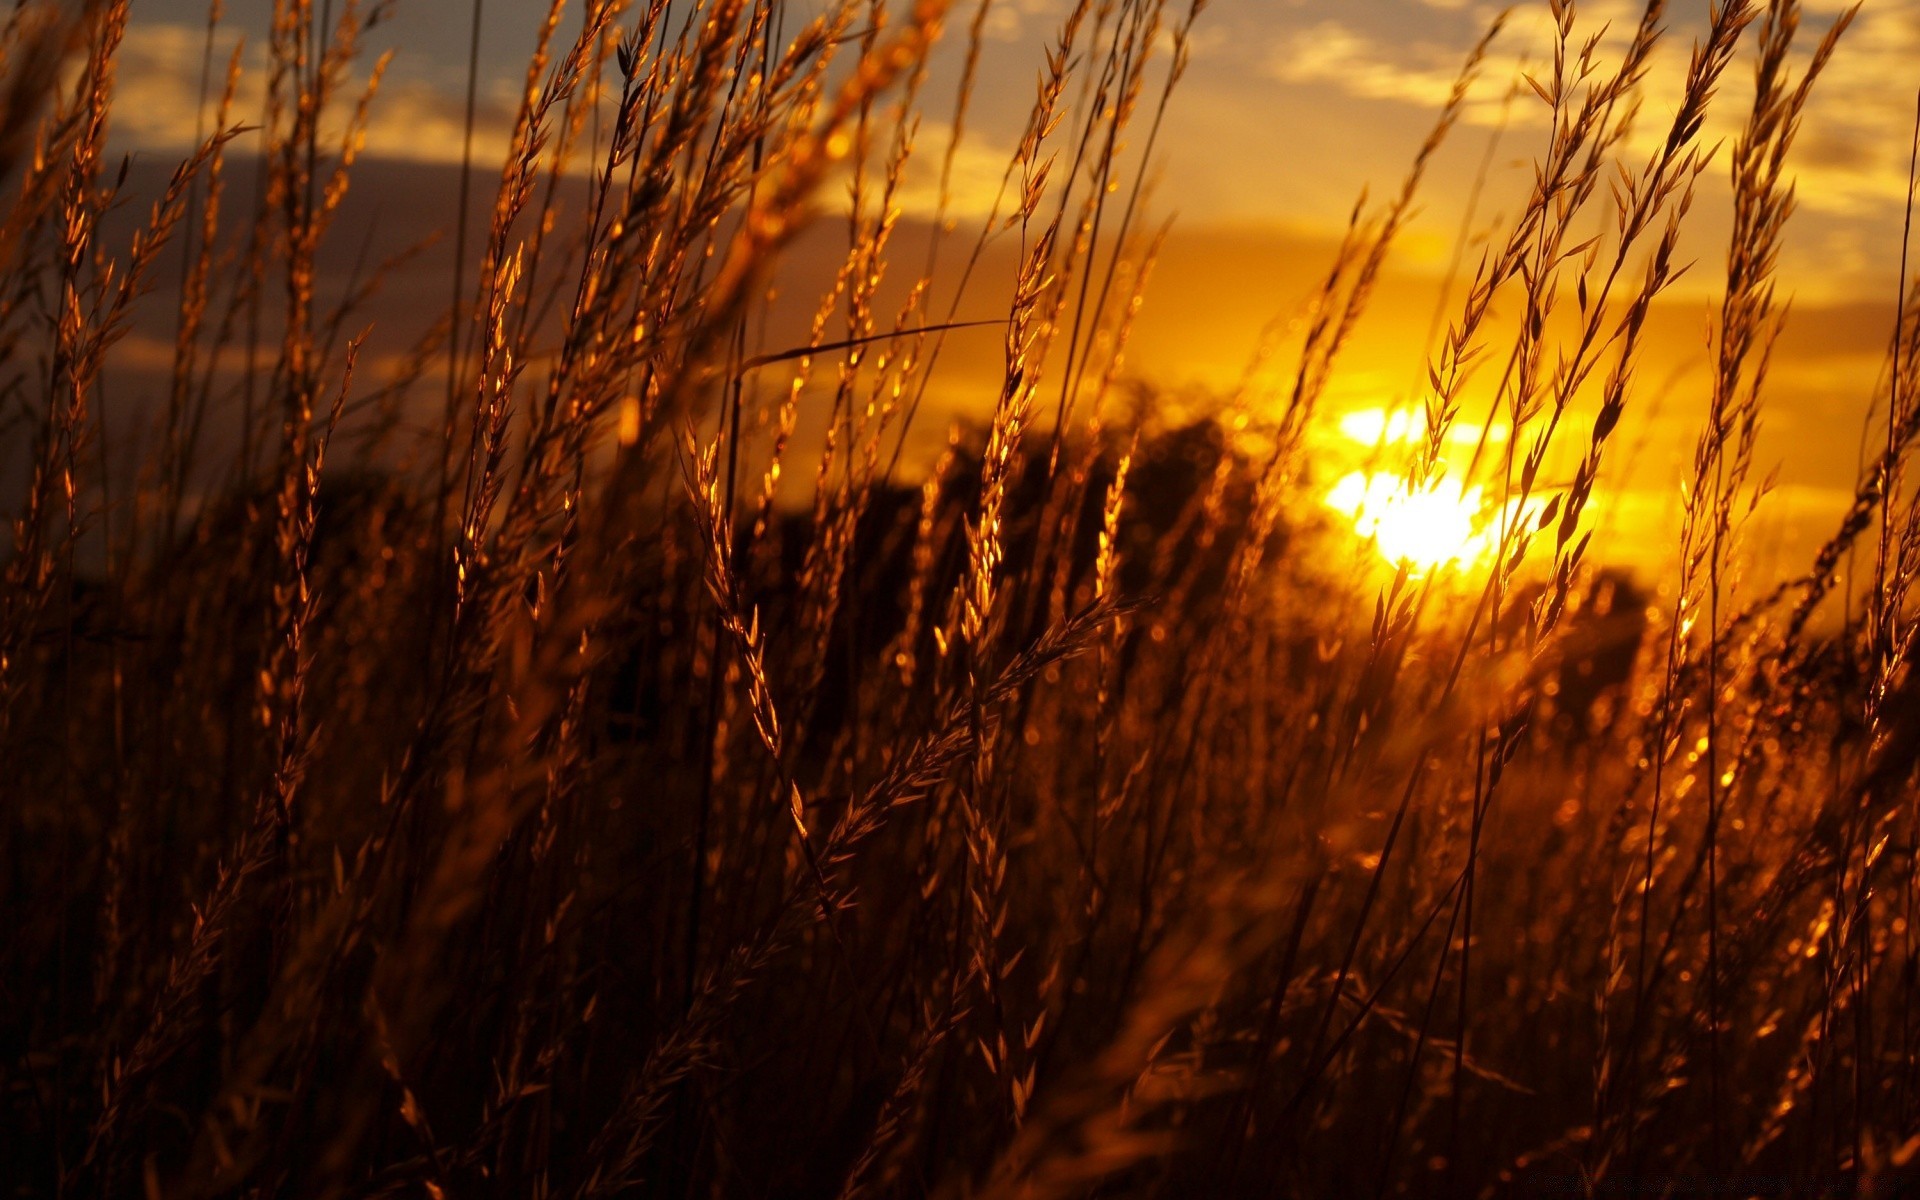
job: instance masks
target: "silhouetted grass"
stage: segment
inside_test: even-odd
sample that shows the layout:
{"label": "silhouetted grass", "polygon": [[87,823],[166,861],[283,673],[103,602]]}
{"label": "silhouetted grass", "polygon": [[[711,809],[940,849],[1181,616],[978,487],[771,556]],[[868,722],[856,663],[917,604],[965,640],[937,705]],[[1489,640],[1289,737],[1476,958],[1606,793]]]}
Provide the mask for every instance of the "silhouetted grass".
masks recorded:
{"label": "silhouetted grass", "polygon": [[[359,312],[378,271],[341,297],[318,287],[382,73],[356,64],[382,5],[275,0],[261,114],[236,112],[244,55],[205,58],[205,137],[126,246],[102,234],[123,187],[105,150],[127,0],[17,6],[0,37],[0,360],[12,537],[0,584],[0,761],[6,771],[0,986],[0,1178],[16,1196],[1206,1195],[1901,1194],[1919,1146],[1915,618],[1916,301],[1903,286],[1873,456],[1850,510],[1804,576],[1748,600],[1741,535],[1768,486],[1755,478],[1796,128],[1851,13],[1807,51],[1793,0],[1722,2],[1686,66],[1682,101],[1652,133],[1638,98],[1666,32],[1657,0],[1614,54],[1559,0],[1554,55],[1520,90],[1547,108],[1530,194],[1494,232],[1430,357],[1408,489],[1436,480],[1463,405],[1487,411],[1470,469],[1489,497],[1490,554],[1459,570],[1388,566],[1324,508],[1314,457],[1323,396],[1500,26],[1475,48],[1400,190],[1354,217],[1294,340],[1274,338],[1212,419],[1177,424],[1125,372],[1127,345],[1162,238],[1145,184],[1203,0],[1078,0],[1051,43],[993,215],[976,226],[947,217],[990,5],[844,3],[803,25],[776,0],[600,0],[545,15],[484,233],[457,225],[449,316],[375,369]],[[1681,220],[1717,163],[1730,163],[1735,212],[1672,574],[1633,581],[1592,540],[1617,434],[1645,408],[1637,372],[1654,303],[1678,279]],[[182,263],[166,398],[148,431],[102,387],[131,313],[169,253]],[[905,450],[959,331],[998,340],[999,381],[930,465]],[[804,345],[768,341],[769,291],[783,251],[841,195],[845,256],[824,278],[778,277],[813,313]],[[1758,86],[1739,137],[1715,155],[1701,129],[1725,75],[1750,59]],[[904,237],[902,194],[916,177],[939,181],[931,244]],[[961,42],[958,95],[929,98],[931,54],[943,34]],[[993,238],[1019,246],[1009,278],[981,267]],[[261,172],[251,205],[226,186],[241,163]],[[1837,591],[1857,621],[1822,622]]]}

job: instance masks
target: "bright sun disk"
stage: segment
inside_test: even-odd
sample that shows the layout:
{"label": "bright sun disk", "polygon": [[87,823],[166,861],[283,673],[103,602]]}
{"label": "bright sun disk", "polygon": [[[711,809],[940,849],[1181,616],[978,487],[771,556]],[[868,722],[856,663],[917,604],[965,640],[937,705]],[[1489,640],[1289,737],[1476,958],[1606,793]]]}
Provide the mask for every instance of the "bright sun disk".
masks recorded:
{"label": "bright sun disk", "polygon": [[1498,514],[1483,512],[1483,488],[1478,485],[1464,488],[1457,479],[1439,478],[1422,490],[1411,490],[1407,480],[1395,475],[1353,472],[1341,479],[1326,497],[1326,506],[1350,518],[1359,537],[1371,540],[1380,556],[1392,565],[1404,563],[1420,572],[1450,565],[1469,567],[1490,557],[1500,533]]}

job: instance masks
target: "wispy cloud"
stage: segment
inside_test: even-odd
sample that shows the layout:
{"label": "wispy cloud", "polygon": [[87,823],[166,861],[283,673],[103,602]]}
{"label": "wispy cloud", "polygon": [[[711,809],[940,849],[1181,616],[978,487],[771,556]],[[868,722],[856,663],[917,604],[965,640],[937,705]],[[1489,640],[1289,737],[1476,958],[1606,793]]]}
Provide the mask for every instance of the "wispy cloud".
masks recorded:
{"label": "wispy cloud", "polygon": [[1065,0],[998,0],[990,11],[984,33],[999,41],[1033,41],[1054,33],[1071,6]]}
{"label": "wispy cloud", "polygon": [[[239,38],[230,29],[216,34],[206,95],[200,89],[206,44],[204,28],[153,23],[131,26],[122,47],[112,136],[123,149],[156,154],[189,154],[198,139],[209,134],[224,73]],[[364,153],[411,161],[454,163],[461,161],[464,138],[464,99],[441,78],[442,72],[426,59],[398,54],[388,70],[371,109]],[[476,117],[475,161],[493,161],[505,153],[514,111],[514,87],[503,80],[483,93]],[[266,56],[259,45],[250,43],[241,50],[242,73],[231,118],[238,124],[258,124],[265,104]],[[342,120],[367,80],[363,72],[349,81],[339,111]],[[322,132],[337,138],[340,127]]]}
{"label": "wispy cloud", "polygon": [[[1798,193],[1803,208],[1839,215],[1866,215],[1905,198],[1909,130],[1913,122],[1912,64],[1920,59],[1920,0],[1878,0],[1864,9],[1814,92],[1792,165],[1800,169]],[[1409,18],[1412,31],[1377,29],[1353,16],[1325,19],[1280,34],[1266,62],[1274,79],[1365,100],[1391,101],[1430,110],[1445,102],[1460,66],[1460,49],[1493,9],[1474,0],[1420,0],[1429,15]],[[1553,18],[1543,5],[1513,9],[1494,55],[1470,96],[1464,118],[1469,124],[1490,124],[1500,119],[1500,102],[1529,62],[1537,73],[1550,58],[1554,35]],[[1643,86],[1643,106],[1633,145],[1646,150],[1664,136],[1667,119],[1680,103],[1689,43],[1702,31],[1698,13],[1676,21]],[[1625,0],[1580,4],[1578,37],[1600,32],[1602,60],[1618,53],[1637,22],[1640,6]],[[1705,130],[1709,139],[1737,136],[1750,93],[1750,72],[1743,66],[1729,72]],[[1801,63],[1827,25],[1851,4],[1846,0],[1809,0],[1807,28],[1801,36]],[[1510,118],[1521,126],[1543,124],[1545,107],[1528,91]]]}
{"label": "wispy cloud", "polygon": [[1391,40],[1372,36],[1340,20],[1327,18],[1283,36],[1268,58],[1269,75],[1285,83],[1321,87],[1353,97],[1399,101],[1420,106],[1438,106],[1448,98],[1461,64],[1461,51],[1436,42]]}

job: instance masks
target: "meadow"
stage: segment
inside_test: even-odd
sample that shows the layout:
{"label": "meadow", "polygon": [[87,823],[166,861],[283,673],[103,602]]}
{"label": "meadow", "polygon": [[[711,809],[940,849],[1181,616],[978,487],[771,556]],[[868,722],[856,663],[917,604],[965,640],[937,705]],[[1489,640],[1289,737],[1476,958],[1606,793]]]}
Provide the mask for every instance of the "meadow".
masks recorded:
{"label": "meadow", "polygon": [[[1126,364],[1168,228],[1152,197],[1163,120],[1192,70],[1209,0],[1074,0],[1051,40],[991,216],[950,211],[992,0],[591,0],[538,17],[505,161],[472,154],[414,329],[368,322],[387,269],[338,233],[381,93],[380,2],[274,0],[270,34],[228,55],[208,15],[201,147],[144,190],[109,149],[129,0],[22,1],[0,31],[0,506],[0,1190],[17,1197],[348,1197],[1897,1196],[1920,1188],[1920,596],[1920,300],[1892,297],[1855,495],[1813,558],[1770,580],[1748,565],[1773,466],[1756,453],[1787,304],[1776,267],[1793,208],[1793,140],[1852,14],[1806,32],[1796,0],[1722,0],[1679,54],[1661,0],[1606,39],[1574,0],[1544,0],[1555,44],[1515,85],[1532,188],[1465,252],[1412,412],[1377,422],[1374,473],[1336,480],[1317,439],[1342,416],[1324,402],[1475,81],[1507,69],[1489,29],[1407,171],[1361,202],[1315,293],[1249,355],[1242,382],[1196,416]],[[1617,566],[1606,489],[1650,405],[1643,353],[1657,304],[1687,270],[1716,294],[1700,387],[1666,400],[1695,430],[1664,574]],[[1731,186],[1730,235],[1681,251],[1696,193]],[[1702,133],[1736,74],[1749,79],[1728,141]],[[978,420],[931,428],[932,397],[971,389]],[[905,190],[936,196],[934,221],[902,220]],[[1641,103],[1656,67],[1676,104]],[[158,318],[165,352],[126,335]]]}

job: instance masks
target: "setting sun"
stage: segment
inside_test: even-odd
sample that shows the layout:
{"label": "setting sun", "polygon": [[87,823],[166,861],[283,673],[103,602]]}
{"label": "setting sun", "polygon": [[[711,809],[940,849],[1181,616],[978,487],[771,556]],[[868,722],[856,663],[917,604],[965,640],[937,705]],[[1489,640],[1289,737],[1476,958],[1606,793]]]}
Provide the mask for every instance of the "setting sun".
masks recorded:
{"label": "setting sun", "polygon": [[1458,480],[1444,477],[1415,492],[1405,479],[1393,474],[1355,471],[1342,478],[1324,499],[1327,507],[1351,519],[1357,536],[1371,541],[1381,558],[1394,565],[1405,563],[1419,573],[1445,566],[1467,567],[1479,564],[1490,555],[1501,532],[1497,511],[1488,511],[1481,486],[1463,487]]}

